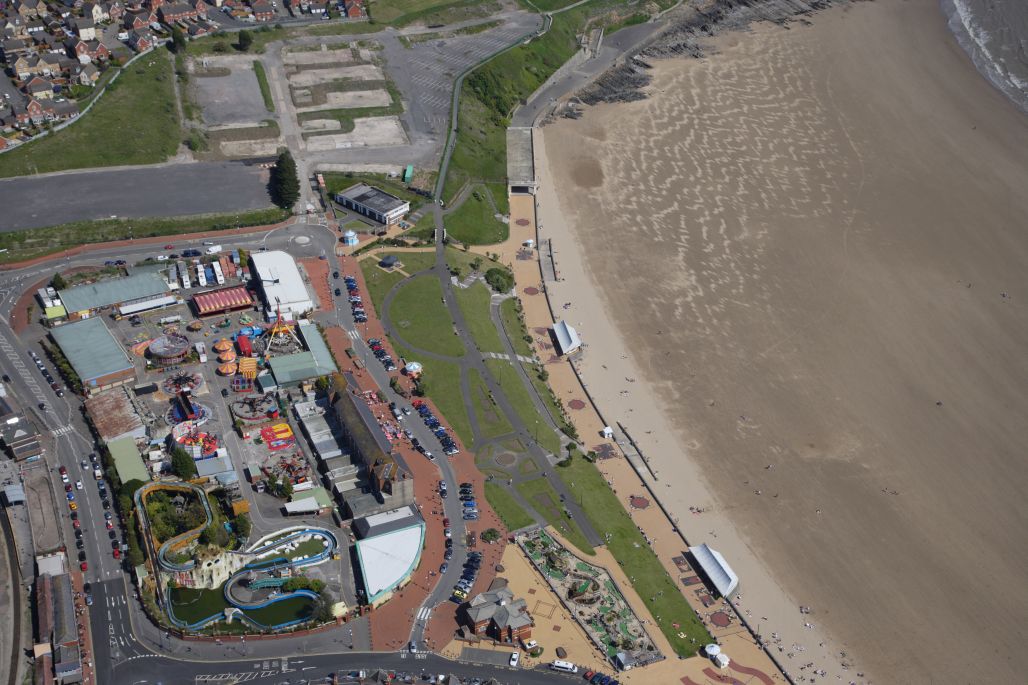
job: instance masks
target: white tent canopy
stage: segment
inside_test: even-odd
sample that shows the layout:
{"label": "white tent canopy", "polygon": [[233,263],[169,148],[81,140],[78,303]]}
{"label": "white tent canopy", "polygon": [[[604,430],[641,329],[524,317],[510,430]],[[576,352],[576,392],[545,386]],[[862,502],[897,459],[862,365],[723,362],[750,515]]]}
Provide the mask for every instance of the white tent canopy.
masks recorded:
{"label": "white tent canopy", "polygon": [[582,343],[576,330],[564,321],[560,321],[555,324],[553,329],[559,349],[560,354],[565,355],[569,354],[580,347]]}
{"label": "white tent canopy", "polygon": [[737,588],[739,581],[738,577],[720,553],[705,544],[690,547],[690,552],[720,594],[725,597],[729,597]]}

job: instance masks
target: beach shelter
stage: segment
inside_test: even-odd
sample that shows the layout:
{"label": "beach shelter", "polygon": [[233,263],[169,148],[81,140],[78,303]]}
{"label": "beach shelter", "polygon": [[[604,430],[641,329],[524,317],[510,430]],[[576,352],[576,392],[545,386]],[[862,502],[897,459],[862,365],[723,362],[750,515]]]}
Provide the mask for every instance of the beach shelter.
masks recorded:
{"label": "beach shelter", "polygon": [[355,246],[359,244],[359,239],[357,233],[351,230],[347,230],[343,235],[342,240],[343,244],[347,246]]}

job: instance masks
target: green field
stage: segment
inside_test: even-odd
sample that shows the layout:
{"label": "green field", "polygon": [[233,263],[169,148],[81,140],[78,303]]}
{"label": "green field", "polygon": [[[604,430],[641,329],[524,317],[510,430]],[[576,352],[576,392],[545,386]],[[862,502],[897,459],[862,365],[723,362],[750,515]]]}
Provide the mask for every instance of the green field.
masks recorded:
{"label": "green field", "polygon": [[383,302],[386,295],[394,286],[405,278],[403,274],[396,271],[386,272],[377,266],[380,258],[376,256],[372,256],[359,261],[364,278],[368,293],[376,312],[381,316]]}
{"label": "green field", "polygon": [[490,505],[500,518],[509,531],[517,530],[533,524],[534,520],[525,510],[523,506],[502,486],[491,482],[486,482],[484,486],[485,496]]}
{"label": "green field", "polygon": [[435,216],[430,212],[420,217],[415,225],[405,233],[405,237],[414,238],[420,240],[430,240],[434,237],[435,229]]}
{"label": "green field", "polygon": [[508,226],[496,218],[496,212],[489,200],[490,191],[482,186],[475,186],[472,192],[455,211],[445,216],[444,223],[448,236],[468,245],[485,245],[499,243],[507,239],[509,232]]}
{"label": "green field", "polygon": [[429,250],[422,252],[414,252],[380,253],[383,257],[388,254],[394,254],[402,264],[402,270],[410,275],[432,268],[435,263],[435,250]]}
{"label": "green field", "polygon": [[486,352],[505,353],[504,348],[498,332],[491,319],[490,312],[491,290],[481,282],[476,282],[469,288],[454,288],[456,299],[464,316],[469,332],[480,351]]}
{"label": "green field", "polygon": [[133,238],[176,235],[201,231],[227,230],[239,227],[267,225],[277,223],[289,217],[290,213],[277,207],[234,214],[142,219],[110,219],[95,221],[75,222],[56,226],[0,233],[0,247],[8,250],[0,254],[0,263],[8,263],[28,259],[81,245]]}
{"label": "green field", "polygon": [[258,60],[253,60],[253,67],[266,108],[270,112],[274,112],[275,108],[271,93],[270,87],[263,64]]}
{"label": "green field", "polygon": [[512,432],[513,428],[501,410],[494,404],[490,398],[488,389],[477,369],[469,369],[469,380],[471,395],[482,438],[487,440]]}
{"label": "green field", "polygon": [[595,554],[594,548],[589,544],[581,530],[572,518],[565,515],[559,496],[549,482],[543,477],[521,482],[516,485],[518,490],[534,509],[544,516],[548,524],[557,530],[581,552],[591,556]]}
{"label": "green field", "polygon": [[174,93],[172,64],[166,52],[159,50],[126,68],[118,79],[109,85],[107,91],[89,112],[66,128],[0,156],[0,178],[73,169],[126,165],[152,164],[165,161],[176,153],[182,137]]}
{"label": "green field", "polygon": [[408,361],[415,360],[421,362],[424,367],[423,377],[428,396],[433,400],[445,421],[457,434],[466,448],[471,449],[473,442],[473,434],[468,416],[464,406],[461,382],[460,368],[456,363],[426,358],[400,345],[397,341],[393,340],[393,346],[397,354]]}
{"label": "green field", "polygon": [[485,364],[496,379],[516,412],[525,424],[529,432],[537,441],[542,448],[554,454],[559,454],[561,449],[560,439],[547,422],[536,410],[529,393],[518,373],[508,361],[496,359],[486,359]]}
{"label": "green field", "polygon": [[[627,576],[634,579],[633,586],[653,614],[662,631],[680,656],[693,656],[699,647],[712,639],[682,594],[674,579],[670,577],[628,514],[617,496],[612,492],[603,476],[595,466],[580,457],[575,457],[568,466],[556,470],[600,534],[610,534],[608,549],[618,561]],[[691,643],[690,638],[696,638],[697,645]],[[684,638],[677,637],[680,632],[685,634]]]}
{"label": "green field", "polygon": [[425,350],[446,356],[457,357],[463,356],[465,349],[460,339],[454,332],[454,327],[449,314],[442,300],[443,294],[440,282],[435,276],[423,275],[414,278],[402,286],[392,301],[389,316],[392,325],[407,342]]}

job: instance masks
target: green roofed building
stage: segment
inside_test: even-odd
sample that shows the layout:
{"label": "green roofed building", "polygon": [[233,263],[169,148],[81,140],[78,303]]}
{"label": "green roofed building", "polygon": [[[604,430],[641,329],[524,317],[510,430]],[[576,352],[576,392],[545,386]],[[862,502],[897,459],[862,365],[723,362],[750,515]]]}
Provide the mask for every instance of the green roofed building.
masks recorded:
{"label": "green roofed building", "polygon": [[107,447],[110,453],[120,480],[123,484],[133,480],[139,480],[145,483],[150,480],[150,475],[143,461],[134,439],[130,438],[120,438],[107,443]]}
{"label": "green roofed building", "polygon": [[[175,298],[169,295],[170,289],[163,277],[156,272],[142,272],[127,277],[100,281],[95,283],[77,286],[59,291],[59,299],[66,309],[71,320],[86,318],[96,311],[107,307],[141,303],[153,300],[155,307],[174,303]],[[136,311],[143,311],[137,307]]]}
{"label": "green roofed building", "polygon": [[90,395],[115,387],[136,382],[136,372],[134,364],[123,347],[114,337],[100,318],[88,318],[57,327],[50,331],[50,336],[59,347],[81,380],[85,394]]}
{"label": "green roofed building", "polygon": [[283,387],[295,386],[304,381],[336,372],[337,368],[330,352],[317,326],[311,323],[304,322],[298,326],[301,339],[307,348],[307,351],[272,358],[269,363],[270,368],[278,386]]}

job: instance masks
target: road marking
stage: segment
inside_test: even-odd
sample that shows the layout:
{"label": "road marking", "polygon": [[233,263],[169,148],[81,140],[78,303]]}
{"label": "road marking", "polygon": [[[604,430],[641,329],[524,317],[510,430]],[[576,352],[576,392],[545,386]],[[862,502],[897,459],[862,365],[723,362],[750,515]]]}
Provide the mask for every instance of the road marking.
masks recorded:
{"label": "road marking", "polygon": [[424,621],[428,619],[432,612],[432,607],[422,607],[417,616],[417,620]]}

